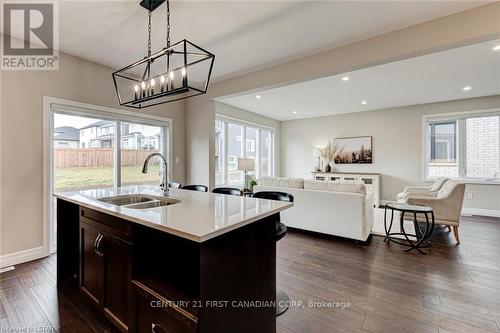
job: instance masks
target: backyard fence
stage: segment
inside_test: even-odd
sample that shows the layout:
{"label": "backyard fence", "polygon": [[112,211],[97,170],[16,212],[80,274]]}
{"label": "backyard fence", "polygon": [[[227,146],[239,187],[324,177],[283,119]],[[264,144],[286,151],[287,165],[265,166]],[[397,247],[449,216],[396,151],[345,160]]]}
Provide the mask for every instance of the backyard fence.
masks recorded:
{"label": "backyard fence", "polygon": [[[104,167],[113,165],[113,160],[114,148],[54,148],[54,167],[57,168],[85,167]],[[148,155],[156,151],[151,150],[129,149],[125,149],[121,148],[121,165],[142,165],[142,164]]]}

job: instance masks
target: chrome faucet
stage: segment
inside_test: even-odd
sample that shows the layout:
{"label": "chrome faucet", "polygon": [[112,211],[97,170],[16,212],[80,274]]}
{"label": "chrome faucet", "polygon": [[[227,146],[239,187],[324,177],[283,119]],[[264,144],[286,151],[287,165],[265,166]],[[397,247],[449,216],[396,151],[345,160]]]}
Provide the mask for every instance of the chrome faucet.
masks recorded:
{"label": "chrome faucet", "polygon": [[168,195],[169,190],[168,171],[168,166],[166,158],[161,154],[159,153],[153,153],[149,155],[148,155],[145,161],[143,166],[142,173],[145,174],[148,172],[148,164],[151,158],[156,156],[160,157],[163,161],[164,163],[164,167],[162,177],[162,182],[160,185],[161,190],[163,191],[165,195]]}

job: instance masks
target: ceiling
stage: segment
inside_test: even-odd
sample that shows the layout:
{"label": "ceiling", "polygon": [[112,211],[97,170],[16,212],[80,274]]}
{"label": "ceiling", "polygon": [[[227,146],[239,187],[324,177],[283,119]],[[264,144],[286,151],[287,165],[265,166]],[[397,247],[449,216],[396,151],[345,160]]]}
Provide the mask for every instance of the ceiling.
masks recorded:
{"label": "ceiling", "polygon": [[[336,114],[357,112],[420,104],[500,94],[500,50],[494,52],[493,47],[500,45],[500,40],[496,40],[468,46],[372,67],[360,70],[263,91],[231,97],[219,98],[221,102],[281,121],[316,117]],[[344,81],[345,76],[350,80]]]}
{"label": "ceiling", "polygon": [[[491,1],[257,1],[197,1],[173,0],[171,4],[172,42],[185,38],[216,54],[214,77],[219,80],[312,54],[341,45],[378,35],[482,5]],[[138,5],[139,0],[117,1],[83,1],[67,0],[59,2],[59,25],[60,49],[67,53],[115,68],[121,68],[145,56],[147,42],[147,12]],[[153,13],[153,51],[165,47],[165,4]]]}

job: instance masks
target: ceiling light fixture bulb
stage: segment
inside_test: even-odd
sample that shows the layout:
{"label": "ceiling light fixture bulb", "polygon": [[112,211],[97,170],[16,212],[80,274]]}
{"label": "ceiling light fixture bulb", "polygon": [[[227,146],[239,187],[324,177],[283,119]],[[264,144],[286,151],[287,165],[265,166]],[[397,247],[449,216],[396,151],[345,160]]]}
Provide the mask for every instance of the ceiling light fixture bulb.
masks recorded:
{"label": "ceiling light fixture bulb", "polygon": [[342,81],[349,81],[350,79],[351,78],[347,76],[343,76],[345,77],[342,77]]}
{"label": "ceiling light fixture bulb", "polygon": [[141,88],[144,89],[146,88],[146,83],[145,82],[141,82]]}
{"label": "ceiling light fixture bulb", "polygon": [[298,111],[294,111],[291,113],[295,114],[298,114]]}
{"label": "ceiling light fixture bulb", "polygon": [[500,45],[497,45],[493,47],[493,51],[500,51]]}
{"label": "ceiling light fixture bulb", "polygon": [[257,99],[259,99],[263,96],[259,95],[256,95],[255,98]]}
{"label": "ceiling light fixture bulb", "polygon": [[183,77],[186,76],[186,69],[184,66],[181,70],[181,74]]}
{"label": "ceiling light fixture bulb", "polygon": [[463,91],[470,91],[471,90],[471,86],[464,86],[463,89]]}
{"label": "ceiling light fixture bulb", "polygon": [[169,74],[170,79],[173,80],[174,80],[175,75],[173,71],[172,70]]}
{"label": "ceiling light fixture bulb", "polygon": [[366,102],[368,101],[365,100],[361,101],[362,106],[363,105],[366,105],[368,103]]}
{"label": "ceiling light fixture bulb", "polygon": [[160,78],[160,82],[162,85],[165,81],[165,78],[163,74]]}
{"label": "ceiling light fixture bulb", "polygon": [[134,91],[137,92],[139,91],[139,86],[137,85],[134,86]]}
{"label": "ceiling light fixture bulb", "polygon": [[154,88],[155,84],[155,80],[153,77],[150,82],[151,86],[153,86]]}

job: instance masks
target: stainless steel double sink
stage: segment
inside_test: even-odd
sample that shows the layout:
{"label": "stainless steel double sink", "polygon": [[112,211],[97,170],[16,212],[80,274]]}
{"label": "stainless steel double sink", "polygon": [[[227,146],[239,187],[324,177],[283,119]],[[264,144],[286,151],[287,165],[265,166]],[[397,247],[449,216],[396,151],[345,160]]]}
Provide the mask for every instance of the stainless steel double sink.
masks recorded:
{"label": "stainless steel double sink", "polygon": [[182,202],[177,199],[166,197],[142,194],[131,194],[129,195],[123,195],[110,197],[106,197],[98,199],[99,201],[119,206],[123,206],[127,208],[138,209],[145,209],[158,207],[170,205]]}

